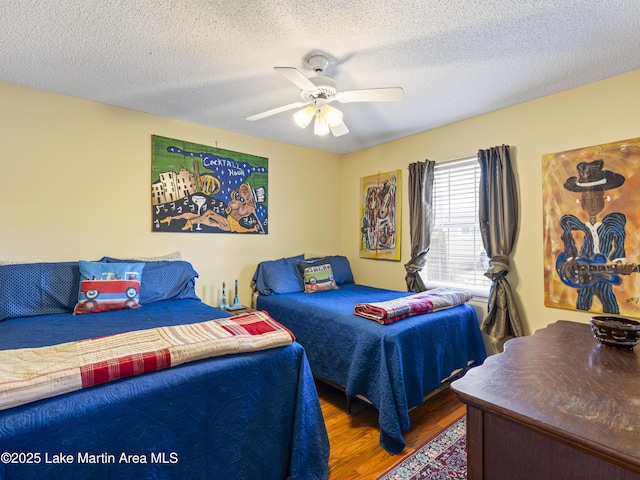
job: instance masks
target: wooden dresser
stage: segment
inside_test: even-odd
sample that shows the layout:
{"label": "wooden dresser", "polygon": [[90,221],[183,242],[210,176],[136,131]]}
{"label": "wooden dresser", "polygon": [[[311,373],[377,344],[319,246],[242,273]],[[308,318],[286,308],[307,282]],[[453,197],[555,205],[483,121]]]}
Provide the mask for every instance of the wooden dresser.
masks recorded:
{"label": "wooden dresser", "polygon": [[482,366],[472,369],[462,378],[452,383],[451,388],[455,395],[467,405],[468,480],[621,480],[640,479],[640,345],[633,351],[616,349],[602,345],[594,338],[589,325],[559,320],[530,336],[509,340],[503,353],[488,358]]}

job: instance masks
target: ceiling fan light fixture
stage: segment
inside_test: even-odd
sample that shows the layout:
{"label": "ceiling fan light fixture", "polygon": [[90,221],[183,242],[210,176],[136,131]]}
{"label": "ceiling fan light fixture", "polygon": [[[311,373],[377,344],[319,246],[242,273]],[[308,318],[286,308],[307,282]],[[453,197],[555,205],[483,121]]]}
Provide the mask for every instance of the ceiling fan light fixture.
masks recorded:
{"label": "ceiling fan light fixture", "polygon": [[326,121],[330,127],[335,127],[342,123],[343,117],[343,113],[339,110],[329,105],[325,105],[322,109],[322,114],[326,120]]}
{"label": "ceiling fan light fixture", "polygon": [[334,107],[327,105],[334,101],[342,103],[373,102],[383,102],[402,101],[404,94],[401,87],[392,87],[351,90],[338,90],[333,79],[321,75],[330,63],[329,58],[321,53],[307,57],[308,66],[315,72],[316,76],[308,77],[294,67],[274,67],[274,69],[299,88],[302,101],[292,103],[271,109],[261,113],[247,117],[249,121],[257,120],[283,112],[298,109],[293,115],[294,123],[304,130],[315,118],[313,134],[323,136],[331,133],[336,137],[348,134],[349,130],[343,120],[343,113]]}
{"label": "ceiling fan light fixture", "polygon": [[326,119],[322,113],[318,112],[315,119],[314,128],[314,134],[316,135],[323,136],[328,134],[330,130],[329,125]]}
{"label": "ceiling fan light fixture", "polygon": [[306,128],[309,124],[313,118],[316,112],[315,108],[311,105],[299,110],[293,114],[294,122],[301,128]]}

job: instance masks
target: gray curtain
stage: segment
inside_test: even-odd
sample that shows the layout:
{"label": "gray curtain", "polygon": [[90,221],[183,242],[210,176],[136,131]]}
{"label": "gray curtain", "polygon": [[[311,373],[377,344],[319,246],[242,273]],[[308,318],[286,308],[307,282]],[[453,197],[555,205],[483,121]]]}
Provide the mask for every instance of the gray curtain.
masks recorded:
{"label": "gray curtain", "polygon": [[411,250],[411,260],[405,265],[406,273],[406,280],[408,291],[417,293],[427,290],[420,273],[426,263],[426,256],[429,249],[432,222],[433,218],[432,207],[433,175],[435,162],[427,160],[423,162],[417,162],[409,165],[409,177],[408,181],[409,191],[409,203]]}
{"label": "gray curtain", "polygon": [[518,227],[518,200],[515,181],[510,158],[509,146],[504,145],[477,152],[481,171],[481,177],[479,203],[479,217],[481,233],[485,249],[489,258],[489,267],[485,275],[492,280],[488,303],[488,313],[481,326],[482,331],[490,336],[495,347],[500,351],[504,342],[510,338],[524,335],[522,325],[513,292],[506,277],[510,267],[509,260]]}

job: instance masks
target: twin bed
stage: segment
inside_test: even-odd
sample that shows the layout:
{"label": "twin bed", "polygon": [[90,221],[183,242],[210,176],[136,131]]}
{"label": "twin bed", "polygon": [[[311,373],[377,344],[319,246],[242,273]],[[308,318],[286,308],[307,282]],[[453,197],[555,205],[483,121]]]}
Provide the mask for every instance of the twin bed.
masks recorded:
{"label": "twin bed", "polygon": [[315,261],[315,265],[327,264],[331,266],[332,280],[337,287],[314,292],[314,279],[306,283],[299,265],[306,265],[302,255],[259,263],[253,280],[256,308],[264,311],[295,334],[296,340],[304,346],[314,376],[343,388],[347,396],[363,396],[375,406],[379,413],[380,445],[392,455],[403,450],[405,444],[402,434],[410,428],[409,409],[423,403],[425,396],[441,386],[441,382],[457,370],[482,363],[487,356],[474,308],[466,303],[426,314],[412,316],[386,325],[353,314],[355,305],[383,302],[411,295],[411,293],[386,290],[355,284],[348,260],[341,256],[331,256]]}
{"label": "twin bed", "polygon": [[[207,357],[199,353],[190,362],[131,376],[125,372],[119,380],[60,393],[60,380],[44,384],[42,398],[15,405],[15,398],[26,395],[6,365],[0,365],[0,479],[60,478],[199,479],[327,479],[329,444],[313,378],[303,348],[295,340],[279,346],[259,345],[251,352],[254,339],[262,340],[263,330],[250,332],[248,347],[238,353]],[[10,360],[19,351],[49,357],[49,349],[78,344],[89,339],[98,342],[148,331],[187,328],[218,318],[236,326],[229,314],[203,304],[193,291],[197,274],[188,262],[179,261],[159,261],[144,263],[139,294],[140,307],[78,315],[71,314],[79,299],[80,272],[77,262],[0,265],[0,353]],[[104,374],[117,378],[114,369],[126,370],[128,362],[107,361],[102,369],[89,368],[94,377]],[[24,384],[39,378],[37,371],[25,376]],[[119,262],[105,257],[100,263]],[[50,358],[42,358],[42,362],[56,363]],[[59,375],[55,370],[46,374]]]}

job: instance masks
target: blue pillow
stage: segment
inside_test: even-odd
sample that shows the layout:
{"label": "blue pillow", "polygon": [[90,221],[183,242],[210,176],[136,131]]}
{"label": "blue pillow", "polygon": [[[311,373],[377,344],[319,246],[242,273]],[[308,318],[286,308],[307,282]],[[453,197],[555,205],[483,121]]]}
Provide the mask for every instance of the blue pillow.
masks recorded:
{"label": "blue pillow", "polygon": [[[140,295],[140,305],[166,300],[191,299],[196,300],[200,300],[195,291],[195,279],[199,276],[190,263],[182,260],[173,260],[171,261],[160,261],[144,262],[145,267],[143,271]],[[105,257],[100,261],[111,263],[125,263],[130,261],[109,257]]]}
{"label": "blue pillow", "polygon": [[355,283],[353,275],[347,257],[338,255],[328,256],[332,268],[335,280],[338,285],[343,284],[351,284]]}
{"label": "blue pillow", "polygon": [[259,263],[253,278],[257,291],[263,295],[279,294],[301,292],[304,290],[302,276],[298,267],[298,261],[304,259],[303,254],[298,256],[283,258],[278,260],[264,261]]}
{"label": "blue pillow", "polygon": [[80,274],[78,262],[55,262],[51,263],[37,263],[0,265],[0,321],[11,318],[67,313],[71,313],[78,299],[78,286],[80,282]]}
{"label": "blue pillow", "polygon": [[92,262],[80,260],[79,267],[81,278],[77,304],[74,309],[74,314],[85,314],[139,307],[142,273],[145,263],[114,263]]}

